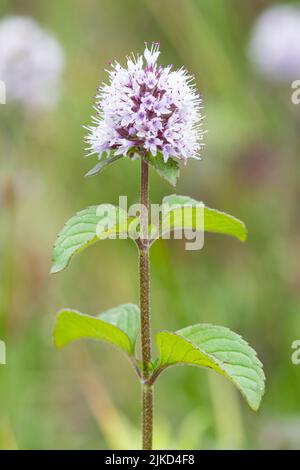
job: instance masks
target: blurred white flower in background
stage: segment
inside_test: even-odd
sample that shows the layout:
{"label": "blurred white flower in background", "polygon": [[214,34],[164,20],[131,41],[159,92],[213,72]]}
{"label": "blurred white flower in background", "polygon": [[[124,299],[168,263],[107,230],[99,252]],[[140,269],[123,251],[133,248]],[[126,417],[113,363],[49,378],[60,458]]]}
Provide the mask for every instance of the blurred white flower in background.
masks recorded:
{"label": "blurred white flower in background", "polygon": [[56,39],[46,31],[39,26],[34,20],[28,17],[17,16],[5,17],[0,23],[0,78],[6,85],[7,101],[18,101],[27,108],[35,110],[43,110],[51,108],[56,103],[59,93],[60,78],[64,67],[64,54],[62,48]]}
{"label": "blurred white flower in background", "polygon": [[266,10],[260,15],[255,24],[251,34],[249,49],[249,54],[252,61],[260,73],[269,79],[276,81],[291,81],[300,78],[300,6],[284,5],[277,5]]}

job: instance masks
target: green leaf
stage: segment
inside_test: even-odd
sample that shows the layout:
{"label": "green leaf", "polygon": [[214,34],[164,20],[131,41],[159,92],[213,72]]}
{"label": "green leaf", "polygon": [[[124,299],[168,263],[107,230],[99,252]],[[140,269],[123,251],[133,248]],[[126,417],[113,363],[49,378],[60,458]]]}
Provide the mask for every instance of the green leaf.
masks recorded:
{"label": "green leaf", "polygon": [[87,172],[85,176],[90,177],[88,176],[93,176],[99,173],[107,166],[117,161],[122,158],[124,158],[123,155],[114,155],[114,156],[107,158],[101,161],[95,165],[92,169]]}
{"label": "green leaf", "polygon": [[163,156],[161,153],[157,153],[157,155],[155,156],[148,154],[147,158],[151,166],[156,170],[158,174],[169,182],[172,186],[176,186],[177,180],[179,176],[179,167],[177,161],[171,158],[169,158],[167,162],[164,162]]}
{"label": "green leaf", "polygon": [[96,317],[81,313],[75,310],[65,309],[58,313],[54,334],[54,340],[56,347],[61,348],[72,342],[80,339],[87,338],[98,340],[113,344],[117,346],[130,356],[134,356],[136,342],[139,330],[139,309],[136,305],[130,304],[124,304],[103,313]]}
{"label": "green leaf", "polygon": [[72,257],[94,243],[110,236],[119,236],[128,232],[129,224],[137,218],[132,217],[128,218],[126,212],[115,206],[102,204],[98,206],[91,206],[84,210],[79,212],[68,221],[58,236],[54,246],[52,258],[53,262],[51,273],[57,273],[66,267]]}
{"label": "green leaf", "polygon": [[229,235],[235,237],[241,241],[245,241],[247,236],[247,230],[244,223],[240,220],[226,213],[207,207],[201,202],[195,200],[187,196],[169,195],[163,199],[164,215],[161,224],[160,233],[164,233],[179,229],[187,229],[211,232]]}
{"label": "green leaf", "polygon": [[175,333],[165,331],[158,333],[157,340],[159,355],[159,361],[158,370],[162,370],[170,366],[180,364],[186,364],[204,367],[212,369],[220,374],[225,376],[237,386],[249,405],[253,410],[257,410],[264,392],[264,384],[265,378],[261,363],[257,357],[256,352],[237,334],[227,328],[208,324],[197,324],[180,330]]}

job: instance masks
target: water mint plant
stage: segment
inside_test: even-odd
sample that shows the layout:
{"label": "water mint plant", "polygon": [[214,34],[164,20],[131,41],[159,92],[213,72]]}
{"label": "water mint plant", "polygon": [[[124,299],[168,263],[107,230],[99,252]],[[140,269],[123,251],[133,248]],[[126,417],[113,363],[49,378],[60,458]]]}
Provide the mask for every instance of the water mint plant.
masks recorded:
{"label": "water mint plant", "polygon": [[54,247],[52,272],[56,273],[65,268],[73,256],[93,244],[106,238],[130,238],[137,244],[139,262],[139,305],[129,303],[115,307],[97,316],[87,315],[71,309],[63,309],[58,313],[54,334],[55,345],[60,348],[76,340],[88,338],[113,344],[125,353],[135,370],[142,387],[142,435],[143,449],[152,450],[153,420],[153,402],[154,386],[159,376],[171,366],[186,364],[209,368],[230,380],[240,391],[251,408],[257,410],[264,392],[264,372],[255,351],[237,334],[225,327],[198,323],[173,332],[165,330],[159,332],[156,337],[158,357],[154,358],[152,352],[150,309],[150,266],[149,261],[151,245],[159,238],[170,238],[171,233],[180,231],[182,236],[189,232],[213,232],[232,236],[242,242],[246,240],[247,232],[243,222],[232,216],[211,208],[187,196],[169,195],[164,198],[159,218],[154,221],[150,217],[149,188],[149,167],[153,169],[174,186],[179,176],[179,161],[187,162],[189,158],[199,159],[203,145],[202,114],[202,98],[195,88],[193,78],[183,69],[173,70],[171,66],[163,67],[157,63],[160,52],[158,43],[146,47],[143,56],[128,57],[126,68],[115,62],[109,72],[109,83],[101,85],[95,98],[96,115],[92,126],[88,126],[88,154],[98,154],[99,162],[88,172],[89,176],[98,174],[107,166],[123,158],[140,161],[140,203],[138,212],[133,215],[122,208],[106,204],[91,206],[79,212],[67,222],[58,236]]}

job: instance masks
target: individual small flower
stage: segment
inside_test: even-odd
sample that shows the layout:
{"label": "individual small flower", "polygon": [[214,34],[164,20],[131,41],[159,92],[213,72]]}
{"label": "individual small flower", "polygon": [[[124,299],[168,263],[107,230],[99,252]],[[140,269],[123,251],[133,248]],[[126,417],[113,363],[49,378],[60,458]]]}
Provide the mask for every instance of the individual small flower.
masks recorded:
{"label": "individual small flower", "polygon": [[28,17],[16,16],[12,16],[4,19],[0,22],[0,79],[6,84],[7,96],[7,101],[17,101],[22,103],[26,108],[35,109],[46,109],[54,105],[58,97],[59,81],[64,65],[64,55],[61,47],[57,40],[51,35],[40,27],[34,20]]}
{"label": "individual small flower", "polygon": [[252,61],[260,73],[270,80],[277,81],[290,81],[299,78],[300,72],[300,7],[289,5],[276,5],[265,10],[257,20],[255,24],[251,35],[249,47],[249,54]]}
{"label": "individual small flower", "polygon": [[182,68],[173,72],[171,66],[164,67],[156,63],[160,54],[159,46],[156,42],[150,48],[146,45],[144,54],[127,58],[127,68],[122,67],[119,63],[115,62],[109,72],[109,83],[101,85],[95,99],[95,106],[97,113],[97,117],[93,118],[95,124],[87,127],[89,134],[86,139],[89,146],[89,154],[98,154],[100,160],[103,153],[130,155],[136,152],[150,152],[154,157],[160,152],[163,156],[166,163],[170,157],[176,157],[185,161],[189,158],[199,158],[199,153],[203,145],[202,141],[203,135],[201,128],[201,106],[202,100],[193,83],[193,78]]}

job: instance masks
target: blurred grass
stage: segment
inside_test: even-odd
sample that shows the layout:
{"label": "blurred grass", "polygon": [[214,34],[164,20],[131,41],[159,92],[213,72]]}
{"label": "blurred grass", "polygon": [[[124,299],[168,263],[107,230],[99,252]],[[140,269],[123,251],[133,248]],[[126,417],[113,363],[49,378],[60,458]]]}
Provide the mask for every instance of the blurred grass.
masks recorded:
{"label": "blurred grass", "polygon": [[[29,14],[55,34],[64,47],[67,59],[63,95],[57,108],[48,115],[36,116],[23,113],[12,103],[1,107],[0,135],[1,143],[0,171],[1,211],[0,250],[0,336],[7,343],[7,366],[0,366],[0,448],[42,449],[55,448],[108,448],[122,445],[115,440],[117,432],[138,448],[139,405],[140,391],[134,375],[123,357],[104,345],[72,346],[61,352],[54,351],[51,336],[55,311],[66,305],[90,313],[96,313],[119,303],[138,300],[136,248],[128,241],[104,241],[74,260],[67,272],[50,278],[48,274],[52,244],[64,221],[84,206],[105,202],[117,203],[119,194],[128,194],[129,203],[137,201],[139,179],[137,162],[125,161],[108,169],[99,177],[84,180],[83,175],[94,163],[93,159],[84,160],[83,125],[89,123],[93,95],[99,81],[105,78],[104,70],[112,58],[121,60],[131,51],[142,51],[144,41],[161,41],[163,63],[185,64],[193,74],[205,100],[207,143],[202,162],[191,162],[182,172],[176,193],[187,194],[244,219],[249,229],[249,239],[246,245],[215,235],[207,236],[204,250],[197,252],[184,251],[182,242],[157,241],[151,254],[153,329],[167,328],[172,330],[201,321],[225,325],[240,333],[257,349],[266,369],[267,391],[260,411],[256,415],[249,411],[231,386],[194,368],[177,368],[163,375],[157,384],[155,413],[157,420],[155,439],[157,447],[210,448],[299,447],[300,421],[299,394],[300,390],[299,369],[290,362],[291,342],[300,335],[299,203],[299,138],[300,110],[290,104],[290,88],[266,84],[252,71],[245,52],[250,28],[259,12],[273,1],[171,0],[67,0],[61,1],[1,0],[0,15]],[[154,173],[151,177],[151,197],[155,203],[173,190]],[[285,432],[280,434],[283,421]]]}

